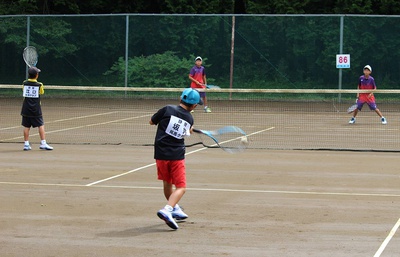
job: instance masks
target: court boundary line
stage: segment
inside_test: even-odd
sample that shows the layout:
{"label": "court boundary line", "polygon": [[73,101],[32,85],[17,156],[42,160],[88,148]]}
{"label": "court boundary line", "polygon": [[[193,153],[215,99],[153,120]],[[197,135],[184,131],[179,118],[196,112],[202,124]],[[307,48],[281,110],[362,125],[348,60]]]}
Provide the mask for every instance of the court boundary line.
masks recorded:
{"label": "court boundary line", "polygon": [[[63,129],[54,130],[48,131],[46,131],[46,134],[50,134],[54,133],[67,131],[77,129],[90,127],[115,123],[123,121],[137,119],[147,117],[152,115],[150,114],[147,114],[143,115],[132,117],[121,119],[103,122],[98,123],[94,123],[80,126],[75,127],[71,127]],[[2,142],[19,139],[23,138],[23,136],[19,136],[17,137],[4,139],[0,140],[0,142]],[[36,134],[31,134],[30,137],[37,136],[40,134],[38,133],[34,133]]]}
{"label": "court boundary line", "polygon": [[[338,192],[304,191],[273,190],[242,189],[216,188],[200,188],[192,187],[186,189],[189,191],[207,191],[218,192],[251,193],[279,194],[284,194],[291,195],[295,194],[300,195],[340,196],[349,197],[354,197],[352,196],[361,197],[400,197],[400,194],[376,193],[364,193]],[[13,182],[0,182],[0,184],[4,185],[37,186],[48,187],[52,186],[61,187],[80,187],[84,188],[89,186],[82,184],[66,184],[44,183]],[[162,190],[162,187],[140,186],[124,186],[102,185],[94,185],[90,188],[104,188],[127,189],[139,189]],[[399,221],[399,227],[400,225],[400,219]]]}
{"label": "court boundary line", "polygon": [[[120,111],[115,111],[111,112],[108,112],[100,113],[89,115],[74,117],[69,118],[61,119],[50,121],[46,121],[46,124],[49,124],[54,123],[67,121],[80,119],[94,117],[98,116],[114,114],[114,113],[118,113]],[[3,131],[17,128],[21,128],[23,126],[21,125],[17,126],[3,128],[0,128],[0,131]]]}
{"label": "court boundary line", "polygon": [[379,248],[377,252],[375,253],[374,257],[380,257],[382,253],[383,252],[398,229],[400,225],[400,217],[399,219],[390,232]]}
{"label": "court boundary line", "polygon": [[[104,179],[92,182],[93,183],[86,184],[86,186],[91,186],[96,185],[103,182],[111,180],[115,178],[122,177],[122,176],[130,174],[140,170],[145,169],[149,167],[155,166],[155,161],[154,163],[148,164],[131,170],[126,172],[109,177]],[[271,127],[266,129],[254,132],[247,135],[249,136],[257,134],[270,130],[274,129],[276,127]],[[202,151],[209,148],[205,147],[202,147],[204,148],[197,149],[184,154],[186,155],[185,156]]]}

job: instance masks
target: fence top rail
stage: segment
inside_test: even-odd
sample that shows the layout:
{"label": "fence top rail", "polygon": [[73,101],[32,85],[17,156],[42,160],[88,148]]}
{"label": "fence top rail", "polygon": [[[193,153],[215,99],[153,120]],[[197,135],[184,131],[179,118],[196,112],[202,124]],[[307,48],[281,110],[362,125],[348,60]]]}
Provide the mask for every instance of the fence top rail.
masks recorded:
{"label": "fence top rail", "polygon": [[393,18],[400,18],[400,15],[377,15],[355,14],[175,14],[139,13],[119,13],[117,14],[28,14],[6,15],[0,15],[0,18],[21,17],[100,17],[131,16],[187,16],[194,17],[192,16],[205,17],[233,17],[231,16],[240,17],[356,17]]}
{"label": "fence top rail", "polygon": [[[299,94],[316,93],[367,93],[374,92],[372,93],[392,94],[396,94],[400,93],[400,90],[368,90],[330,89],[234,89],[223,88],[219,89],[200,89],[199,91],[215,92],[226,93],[295,93]],[[161,91],[168,92],[182,92],[184,88],[175,88],[153,87],[112,87],[90,86],[73,86],[51,85],[46,85],[45,88],[47,90],[77,90],[100,91],[115,91],[138,92],[157,92]],[[0,84],[0,89],[22,89],[22,85]]]}

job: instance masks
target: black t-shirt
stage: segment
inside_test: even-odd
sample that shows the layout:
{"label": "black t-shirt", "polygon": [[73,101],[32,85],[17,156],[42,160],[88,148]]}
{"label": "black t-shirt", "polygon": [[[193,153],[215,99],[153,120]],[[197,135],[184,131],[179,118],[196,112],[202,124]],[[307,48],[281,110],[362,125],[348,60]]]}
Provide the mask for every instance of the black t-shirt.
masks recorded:
{"label": "black t-shirt", "polygon": [[193,126],[194,121],[192,116],[189,111],[185,110],[182,106],[177,106],[169,105],[162,108],[151,117],[152,122],[157,125],[157,129],[154,146],[154,158],[160,160],[181,160],[185,158],[185,152],[184,135],[190,135],[189,129]]}
{"label": "black t-shirt", "polygon": [[40,94],[43,90],[43,84],[39,82],[27,80],[23,82],[24,99],[21,112],[21,115],[27,117],[40,117],[42,116],[42,112],[40,100]]}

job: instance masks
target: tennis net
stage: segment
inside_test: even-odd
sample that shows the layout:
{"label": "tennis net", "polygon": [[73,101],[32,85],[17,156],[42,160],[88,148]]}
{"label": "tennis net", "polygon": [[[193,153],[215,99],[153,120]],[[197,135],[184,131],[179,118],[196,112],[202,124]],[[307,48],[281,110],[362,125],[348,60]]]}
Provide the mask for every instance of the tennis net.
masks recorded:
{"label": "tennis net", "polygon": [[[352,115],[347,113],[347,108],[354,103],[357,90],[294,89],[211,89],[206,92],[211,113],[205,113],[200,105],[193,113],[196,128],[210,130],[230,125],[241,127],[249,135],[249,148],[259,149],[354,150],[377,151],[400,151],[399,90],[375,90],[378,107],[387,119],[388,125],[382,125],[379,116],[365,105],[357,117],[357,123],[349,125],[348,122]],[[160,108],[168,104],[178,104],[182,88],[148,88],[45,86],[45,94],[42,98],[42,106],[45,123],[47,141],[52,144],[125,144],[143,146],[153,145],[156,128],[148,123],[152,115]],[[0,143],[14,143],[23,141],[20,111],[22,104],[22,90],[20,85],[0,85],[0,105],[2,112],[0,131]],[[37,131],[32,129],[30,141],[40,140]],[[186,139],[187,144],[195,143],[198,139],[195,134]]]}

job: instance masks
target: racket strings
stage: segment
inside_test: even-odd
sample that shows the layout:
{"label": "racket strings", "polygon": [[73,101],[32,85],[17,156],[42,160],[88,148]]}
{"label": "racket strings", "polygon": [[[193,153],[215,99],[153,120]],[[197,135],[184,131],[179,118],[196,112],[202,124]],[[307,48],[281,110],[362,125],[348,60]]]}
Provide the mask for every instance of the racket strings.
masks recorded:
{"label": "racket strings", "polygon": [[29,66],[35,66],[37,62],[38,58],[38,56],[37,51],[33,48],[26,48],[23,53],[23,57],[25,61],[28,65]]}
{"label": "racket strings", "polygon": [[203,135],[201,136],[204,144],[208,146],[209,147],[215,148],[219,147],[225,151],[228,152],[232,153],[244,151],[248,146],[248,141],[247,136],[244,135],[238,132],[226,132],[222,133],[216,133],[212,135],[217,142],[214,141],[208,137]]}

